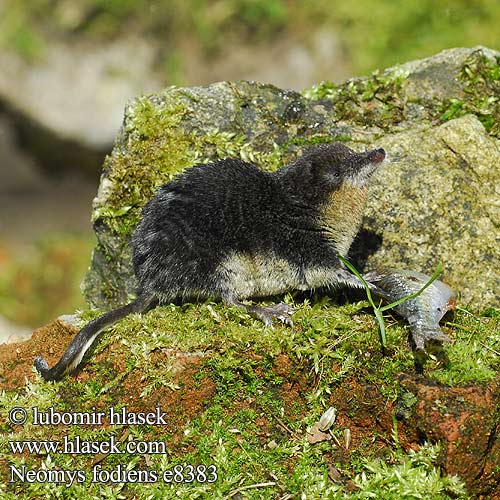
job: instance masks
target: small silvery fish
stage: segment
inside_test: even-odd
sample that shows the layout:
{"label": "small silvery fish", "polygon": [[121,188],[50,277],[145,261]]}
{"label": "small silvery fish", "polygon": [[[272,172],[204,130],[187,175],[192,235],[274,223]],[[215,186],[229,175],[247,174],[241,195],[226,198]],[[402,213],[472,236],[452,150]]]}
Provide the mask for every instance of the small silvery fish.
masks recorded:
{"label": "small silvery fish", "polygon": [[[439,280],[435,280],[416,298],[405,301],[394,308],[396,312],[407,320],[410,326],[412,347],[416,350],[425,351],[428,344],[448,342],[452,341],[440,328],[439,323],[446,312],[454,308],[456,304],[454,292],[449,286]],[[388,274],[373,272],[367,273],[364,277],[368,283],[375,286],[372,291],[390,303],[417,292],[429,281],[430,277],[417,271],[399,270]]]}

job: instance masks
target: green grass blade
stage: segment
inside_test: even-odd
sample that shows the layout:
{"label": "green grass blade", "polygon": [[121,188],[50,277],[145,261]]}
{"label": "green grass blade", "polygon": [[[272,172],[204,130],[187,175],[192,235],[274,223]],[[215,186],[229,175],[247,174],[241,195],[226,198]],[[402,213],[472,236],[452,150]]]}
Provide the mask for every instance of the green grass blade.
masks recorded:
{"label": "green grass blade", "polygon": [[346,259],[340,255],[338,255],[339,258],[354,275],[361,281],[365,288],[368,301],[369,301],[372,307],[379,326],[379,331],[380,343],[384,350],[387,344],[386,336],[385,323],[379,307],[375,303],[372,296],[370,288],[368,284],[359,271]]}

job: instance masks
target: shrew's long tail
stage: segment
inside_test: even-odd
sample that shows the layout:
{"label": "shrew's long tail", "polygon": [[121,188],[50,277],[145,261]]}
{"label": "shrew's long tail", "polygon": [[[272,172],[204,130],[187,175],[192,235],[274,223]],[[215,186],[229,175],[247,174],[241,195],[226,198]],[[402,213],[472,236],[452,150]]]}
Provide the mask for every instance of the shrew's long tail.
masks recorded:
{"label": "shrew's long tail", "polygon": [[140,295],[137,299],[126,305],[110,311],[91,321],[84,327],[79,332],[72,341],[68,348],[56,365],[50,369],[44,358],[40,355],[35,359],[34,364],[36,368],[45,380],[52,381],[60,380],[64,375],[73,371],[80,365],[86,353],[91,347],[99,335],[104,329],[130,314],[142,312],[154,304],[156,299],[148,295]]}

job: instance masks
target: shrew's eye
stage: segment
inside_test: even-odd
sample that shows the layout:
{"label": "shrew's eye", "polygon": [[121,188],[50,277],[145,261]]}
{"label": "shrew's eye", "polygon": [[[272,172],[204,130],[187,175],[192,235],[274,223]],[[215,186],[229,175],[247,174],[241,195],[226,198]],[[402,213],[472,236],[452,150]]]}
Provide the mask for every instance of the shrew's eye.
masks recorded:
{"label": "shrew's eye", "polygon": [[326,175],[326,178],[328,181],[337,183],[339,181],[340,177],[340,173],[337,171],[328,171]]}

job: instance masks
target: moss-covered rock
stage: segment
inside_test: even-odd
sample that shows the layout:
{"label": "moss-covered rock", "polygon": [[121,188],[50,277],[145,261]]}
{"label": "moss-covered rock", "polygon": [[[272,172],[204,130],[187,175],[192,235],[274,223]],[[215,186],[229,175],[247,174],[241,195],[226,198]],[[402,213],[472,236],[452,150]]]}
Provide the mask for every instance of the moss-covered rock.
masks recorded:
{"label": "moss-covered rock", "polygon": [[262,168],[275,169],[296,157],[303,146],[319,142],[342,140],[359,149],[376,145],[387,149],[392,162],[376,176],[361,237],[352,250],[353,258],[366,267],[401,267],[431,272],[439,261],[445,265],[444,277],[472,306],[482,308],[499,302],[498,204],[499,166],[499,128],[500,53],[479,47],[472,49],[450,49],[430,58],[405,64],[337,85],[325,82],[300,94],[253,82],[224,82],[197,88],[169,88],[158,94],[136,98],[127,105],[123,125],[112,153],[105,162],[99,192],[94,202],[93,221],[98,240],[91,267],[83,285],[85,296],[92,305],[110,305],[127,301],[136,288],[131,267],[130,236],[140,216],[141,209],[157,187],[182,170],[198,163],[231,156],[257,162]]}

